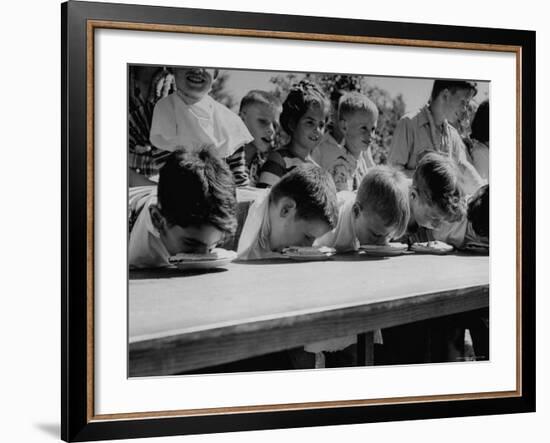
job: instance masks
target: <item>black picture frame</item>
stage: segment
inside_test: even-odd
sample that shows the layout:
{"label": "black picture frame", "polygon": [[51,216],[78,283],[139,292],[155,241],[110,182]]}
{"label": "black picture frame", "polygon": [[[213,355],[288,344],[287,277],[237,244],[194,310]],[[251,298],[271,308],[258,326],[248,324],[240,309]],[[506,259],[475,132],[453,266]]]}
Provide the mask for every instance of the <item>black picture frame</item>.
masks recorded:
{"label": "black picture frame", "polygon": [[[61,4],[62,30],[61,48],[62,56],[62,127],[62,242],[61,307],[62,311],[61,436],[64,441],[82,441],[299,427],[498,414],[508,414],[535,411],[535,77],[535,32],[528,31],[297,16],[71,1]],[[90,301],[93,285],[93,205],[89,198],[94,185],[89,149],[94,146],[89,134],[89,123],[94,111],[90,106],[89,69],[91,21],[170,26],[187,26],[273,33],[275,38],[292,38],[284,35],[300,34],[302,39],[308,39],[308,35],[326,36],[329,41],[335,36],[376,38],[382,43],[405,41],[437,47],[452,47],[457,43],[513,47],[520,60],[518,71],[521,82],[518,94],[520,98],[518,154],[518,195],[520,207],[517,267],[520,298],[518,309],[519,339],[518,344],[520,371],[519,390],[507,396],[458,401],[454,400],[394,404],[254,412],[151,418],[128,417],[123,419],[98,418],[94,416],[91,396],[90,372],[93,367],[93,305]]]}

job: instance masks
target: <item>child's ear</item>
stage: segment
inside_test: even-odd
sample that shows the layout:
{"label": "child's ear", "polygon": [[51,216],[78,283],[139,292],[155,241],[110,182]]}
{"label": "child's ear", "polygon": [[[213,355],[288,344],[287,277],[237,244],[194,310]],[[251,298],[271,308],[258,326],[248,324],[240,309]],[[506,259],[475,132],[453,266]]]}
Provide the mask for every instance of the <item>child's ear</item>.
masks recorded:
{"label": "child's ear", "polygon": [[361,211],[361,207],[359,203],[355,202],[353,205],[352,210],[353,216],[354,218],[358,218],[360,215]]}
{"label": "child's ear", "polygon": [[296,207],[296,203],[294,199],[287,197],[282,197],[280,203],[280,217],[283,218],[287,217],[295,212]]}
{"label": "child's ear", "polygon": [[339,120],[339,127],[341,131],[341,132],[345,134],[347,130],[347,121],[343,118]]}
{"label": "child's ear", "polygon": [[153,205],[150,205],[149,210],[152,222],[155,228],[160,232],[161,232],[165,229],[166,225],[166,220],[164,216],[162,214],[159,207],[155,204],[151,204]]}
{"label": "child's ear", "polygon": [[412,200],[416,200],[418,197],[418,192],[416,188],[415,187],[411,187],[410,194]]}

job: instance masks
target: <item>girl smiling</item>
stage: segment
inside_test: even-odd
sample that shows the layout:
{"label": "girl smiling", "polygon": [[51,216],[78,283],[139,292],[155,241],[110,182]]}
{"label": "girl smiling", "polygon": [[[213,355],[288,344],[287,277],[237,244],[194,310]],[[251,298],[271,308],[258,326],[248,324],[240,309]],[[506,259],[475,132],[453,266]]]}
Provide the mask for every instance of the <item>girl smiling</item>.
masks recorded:
{"label": "girl smiling", "polygon": [[325,129],[329,108],[329,102],[318,86],[306,79],[292,86],[292,87],[284,103],[280,119],[281,126],[290,137],[290,141],[286,146],[271,152],[262,168],[257,187],[267,187],[275,185],[283,175],[295,167],[305,163],[315,163],[310,154],[321,142]]}

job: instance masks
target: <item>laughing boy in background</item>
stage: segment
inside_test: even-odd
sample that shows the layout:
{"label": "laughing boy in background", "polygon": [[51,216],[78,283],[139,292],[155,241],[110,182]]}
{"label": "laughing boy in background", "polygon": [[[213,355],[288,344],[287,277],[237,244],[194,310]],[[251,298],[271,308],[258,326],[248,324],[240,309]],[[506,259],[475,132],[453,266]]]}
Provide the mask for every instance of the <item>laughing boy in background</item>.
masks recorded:
{"label": "laughing boy in background", "polygon": [[239,115],[245,124],[254,139],[244,147],[245,157],[245,162],[251,186],[255,186],[259,178],[260,170],[267,158],[267,156],[272,149],[280,115],[282,110],[282,106],[279,100],[272,94],[268,92],[260,90],[251,90],[241,99]]}
{"label": "laughing boy in background", "polygon": [[170,152],[180,148],[190,152],[198,150],[206,145],[213,146],[219,157],[226,159],[234,176],[236,186],[248,184],[248,179],[244,164],[244,145],[252,141],[252,137],[245,125],[237,115],[226,107],[208,95],[214,80],[218,74],[218,70],[199,67],[174,68],[177,91],[158,101],[154,109],[150,133],[150,141],[155,147]]}

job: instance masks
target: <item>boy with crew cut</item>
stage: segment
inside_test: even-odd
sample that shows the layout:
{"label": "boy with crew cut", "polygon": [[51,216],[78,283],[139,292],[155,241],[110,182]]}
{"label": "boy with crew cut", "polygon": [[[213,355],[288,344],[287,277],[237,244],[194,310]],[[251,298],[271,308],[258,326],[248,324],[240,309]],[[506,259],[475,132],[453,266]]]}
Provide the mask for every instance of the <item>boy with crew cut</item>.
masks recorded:
{"label": "boy with crew cut", "polygon": [[160,171],[158,186],[142,186],[129,189],[129,267],[142,268],[161,267],[168,266],[170,257],[179,253],[207,253],[223,241],[226,234],[231,234],[236,228],[236,210],[235,187],[232,175],[226,164],[209,147],[194,152],[176,151],[171,154]]}
{"label": "boy with crew cut", "polygon": [[316,238],[321,236],[336,226],[337,218],[336,190],[331,176],[316,165],[299,165],[286,174],[269,190],[265,190],[262,196],[256,200],[250,208],[238,244],[238,260],[249,260],[281,257],[281,252],[284,248],[292,246],[311,246]]}
{"label": "boy with crew cut", "polygon": [[389,162],[395,166],[401,168],[410,177],[414,172],[421,156],[425,152],[438,152],[451,158],[459,169],[461,182],[464,189],[469,195],[485,183],[467,157],[466,149],[458,132],[453,126],[461,117],[466,110],[470,101],[477,94],[477,84],[472,81],[435,79],[433,86],[429,103],[415,114],[407,114],[398,122],[393,135],[390,149]]}
{"label": "boy with crew cut", "polygon": [[356,192],[345,191],[338,193],[339,214],[337,227],[315,241],[314,246],[327,246],[335,248],[338,252],[357,251],[361,245],[380,245],[387,244],[390,239],[402,236],[406,231],[410,213],[409,204],[409,192],[408,181],[402,172],[386,166],[377,166],[368,171]]}
{"label": "boy with crew cut", "polygon": [[377,124],[379,112],[375,104],[365,95],[358,92],[347,92],[339,99],[336,124],[339,132],[343,134],[343,140],[339,145],[330,134],[326,134],[322,142],[315,150],[312,155],[313,160],[331,173],[338,191],[349,191],[356,190],[369,169],[375,166],[371,150],[371,144]]}
{"label": "boy with crew cut", "polygon": [[[357,251],[361,245],[383,245],[388,243],[391,238],[403,235],[406,230],[410,212],[409,207],[409,192],[408,181],[402,172],[388,166],[378,166],[369,170],[363,179],[357,192],[343,191],[338,193],[339,214],[337,227],[315,241],[314,246],[326,246],[333,247],[339,252]],[[304,347],[304,353],[296,349],[291,355],[295,366],[300,368],[317,367],[324,367],[327,355],[330,361],[336,359],[342,366],[353,365],[356,361],[356,336],[348,336],[309,344]],[[379,344],[381,340],[379,330],[375,334],[375,342]]]}
{"label": "boy with crew cut", "polygon": [[265,163],[268,154],[273,147],[279,119],[282,109],[282,105],[278,98],[268,92],[260,90],[251,90],[241,99],[239,114],[254,139],[244,146],[245,159],[245,163],[251,186],[255,186],[258,180],[261,167]]}

